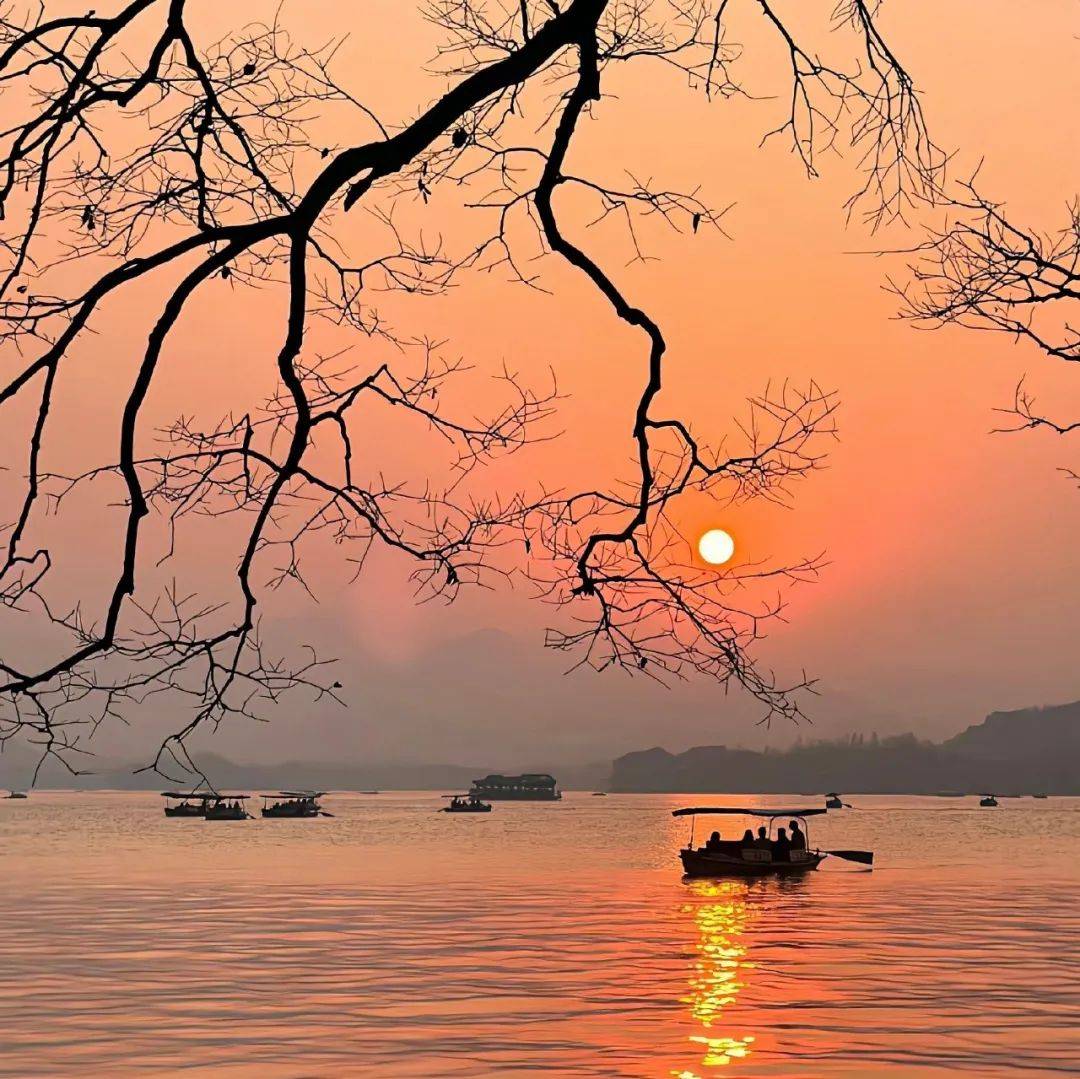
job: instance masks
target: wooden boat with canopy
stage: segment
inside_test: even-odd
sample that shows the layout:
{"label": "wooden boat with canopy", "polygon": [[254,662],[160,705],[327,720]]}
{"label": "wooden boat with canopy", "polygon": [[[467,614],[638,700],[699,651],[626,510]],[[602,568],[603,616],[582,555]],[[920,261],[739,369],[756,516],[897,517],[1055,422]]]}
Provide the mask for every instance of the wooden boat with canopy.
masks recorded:
{"label": "wooden boat with canopy", "polygon": [[320,816],[333,816],[323,810],[318,800],[328,792],[312,791],[281,791],[276,794],[262,794],[263,806],[261,811],[263,818],[280,819],[289,819],[312,818]]}
{"label": "wooden boat with canopy", "polygon": [[250,818],[243,804],[251,796],[244,794],[223,794],[204,791],[182,792],[170,791],[161,793],[166,800],[165,815],[169,817],[182,818],[197,818],[209,820],[241,820]]}
{"label": "wooden boat with canopy", "polygon": [[[810,848],[806,818],[827,813],[825,807],[803,808],[717,807],[691,807],[673,811],[672,816],[691,816],[691,831],[687,846],[679,852],[686,877],[750,877],[801,874],[817,868],[826,857],[830,855],[872,866],[873,853],[869,851],[839,850],[825,851]],[[705,815],[741,816],[765,821],[770,846],[749,845],[742,840],[730,840],[700,847],[694,846],[694,828],[696,817]],[[772,847],[777,821],[798,820],[806,840],[806,849],[790,849],[785,857],[775,857]]]}
{"label": "wooden boat with canopy", "polygon": [[184,792],[168,791],[161,794],[167,800],[163,811],[167,817],[186,818],[205,818],[207,805],[218,796],[207,792]]}

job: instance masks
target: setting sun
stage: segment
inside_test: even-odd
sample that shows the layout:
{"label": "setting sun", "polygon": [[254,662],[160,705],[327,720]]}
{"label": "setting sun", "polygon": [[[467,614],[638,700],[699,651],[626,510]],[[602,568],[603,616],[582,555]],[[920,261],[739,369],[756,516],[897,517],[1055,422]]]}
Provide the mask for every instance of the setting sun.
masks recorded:
{"label": "setting sun", "polygon": [[735,547],[734,540],[726,531],[719,529],[708,530],[701,537],[698,544],[698,549],[701,556],[705,561],[713,565],[721,565],[729,561],[734,553]]}

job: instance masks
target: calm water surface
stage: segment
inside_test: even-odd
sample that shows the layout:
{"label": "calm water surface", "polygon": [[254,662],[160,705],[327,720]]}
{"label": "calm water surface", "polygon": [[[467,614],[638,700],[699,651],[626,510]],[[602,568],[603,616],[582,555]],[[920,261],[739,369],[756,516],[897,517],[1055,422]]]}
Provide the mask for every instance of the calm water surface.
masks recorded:
{"label": "calm water surface", "polygon": [[810,821],[811,844],[876,850],[873,873],[832,859],[802,880],[683,883],[675,854],[687,827],[668,812],[693,796],[569,796],[558,805],[499,805],[486,817],[439,815],[436,794],[337,795],[325,800],[335,819],[232,822],[167,820],[153,793],[46,793],[0,804],[0,1076],[487,1077],[550,1075],[703,1079],[714,1076],[1074,1076],[1080,1074],[1080,799],[1004,800],[997,810],[980,810],[972,800],[854,797],[857,808]]}

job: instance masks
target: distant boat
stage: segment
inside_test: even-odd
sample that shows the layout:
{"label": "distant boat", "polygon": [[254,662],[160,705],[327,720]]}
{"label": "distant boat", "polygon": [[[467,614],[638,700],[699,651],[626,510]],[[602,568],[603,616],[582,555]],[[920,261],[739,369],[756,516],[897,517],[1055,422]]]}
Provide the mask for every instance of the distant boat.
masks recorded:
{"label": "distant boat", "polygon": [[528,773],[511,777],[492,773],[481,779],[474,780],[468,795],[476,799],[499,800],[548,801],[560,801],[562,797],[554,777],[548,774]]}
{"label": "distant boat", "polygon": [[606,792],[600,791],[596,791],[598,792],[593,792],[592,797],[607,797]]}
{"label": "distant boat", "polygon": [[165,816],[173,818],[205,818],[208,803],[214,800],[217,796],[201,792],[162,792],[162,796],[167,800],[164,810]]}
{"label": "distant boat", "polygon": [[469,795],[443,795],[451,801],[441,811],[447,813],[486,813],[491,812],[492,806]]}
{"label": "distant boat", "polygon": [[717,845],[710,843],[696,848],[693,844],[693,823],[687,846],[679,852],[686,876],[691,878],[746,877],[801,874],[816,869],[825,858],[830,855],[872,866],[874,852],[857,850],[824,851],[810,848],[806,817],[828,813],[826,808],[783,809],[734,807],[693,807],[673,811],[672,816],[723,815],[753,817],[767,820],[770,834],[776,821],[794,818],[801,821],[807,845],[804,849],[789,850],[787,857],[775,859],[771,846],[745,845],[740,840],[722,841]]}
{"label": "distant boat", "polygon": [[1047,799],[1048,795],[1044,793],[1035,793],[1030,796],[1035,799]]}
{"label": "distant boat", "polygon": [[365,791],[358,792],[365,795],[379,795],[381,792],[378,790],[367,790]]}
{"label": "distant boat", "polygon": [[12,790],[6,797],[8,799],[25,799],[29,796],[24,792]]}
{"label": "distant boat", "polygon": [[261,813],[264,818],[277,819],[301,819],[332,815],[324,812],[318,800],[327,792],[311,791],[281,791],[276,794],[262,794],[263,802]]}
{"label": "distant boat", "polygon": [[840,795],[835,792],[829,792],[826,797],[825,809],[834,809],[851,808],[851,806],[843,802]]}
{"label": "distant boat", "polygon": [[979,802],[980,807],[998,807],[998,800],[992,795],[986,795],[981,798],[980,803]]}

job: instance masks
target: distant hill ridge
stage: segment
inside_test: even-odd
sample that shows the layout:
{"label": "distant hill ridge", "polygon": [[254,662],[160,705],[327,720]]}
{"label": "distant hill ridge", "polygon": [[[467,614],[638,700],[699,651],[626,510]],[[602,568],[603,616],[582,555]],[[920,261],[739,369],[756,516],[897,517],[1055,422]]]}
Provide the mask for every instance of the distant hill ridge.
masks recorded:
{"label": "distant hill ridge", "polygon": [[1049,753],[1074,755],[1074,761],[1080,757],[1080,701],[1065,704],[990,713],[981,724],[974,724],[942,745],[966,753],[983,756],[1028,756]]}
{"label": "distant hill ridge", "polygon": [[613,763],[612,790],[627,792],[706,792],[759,793],[839,790],[844,792],[930,794],[942,791],[1013,793],[1080,794],[1080,701],[1063,705],[992,713],[981,723],[938,745],[909,735],[880,738],[855,734],[846,739],[799,744],[787,750],[757,751],[703,745],[675,755],[660,747],[623,755]]}
{"label": "distant hill ridge", "polygon": [[[543,761],[531,769],[429,764],[284,762],[279,764],[239,764],[211,753],[200,754],[200,764],[220,789],[273,790],[289,786],[332,790],[417,789],[465,790],[473,779],[492,771],[544,771],[555,775],[564,790],[606,788],[626,792],[673,792],[790,793],[838,790],[847,793],[933,793],[943,791],[1014,793],[1080,794],[1080,703],[995,712],[943,743],[923,741],[910,734],[879,738],[874,733],[762,751],[701,745],[675,755],[660,747],[625,754],[609,765],[555,766]],[[117,762],[97,761],[92,774],[75,778],[54,764],[45,766],[37,786],[91,789],[164,789],[170,783]],[[0,787],[22,789],[28,785],[37,760],[25,751],[10,745],[0,757]]]}
{"label": "distant hill ridge", "polygon": [[[487,763],[479,765],[372,763],[347,762],[335,763],[291,761],[274,764],[239,764],[214,753],[197,754],[198,764],[218,789],[253,793],[302,788],[336,791],[383,789],[466,791],[475,778],[500,770]],[[86,765],[94,771],[76,778],[53,762],[46,762],[36,785],[41,788],[84,789],[161,790],[186,787],[199,781],[195,776],[174,775],[173,782],[146,772],[136,772],[134,765],[100,760]],[[534,769],[500,769],[512,773],[528,770],[554,773],[563,789],[591,789],[606,784],[610,766],[606,763],[552,768],[548,762],[539,762]],[[17,753],[10,750],[0,757],[0,788],[26,789],[38,759],[24,751]]]}

